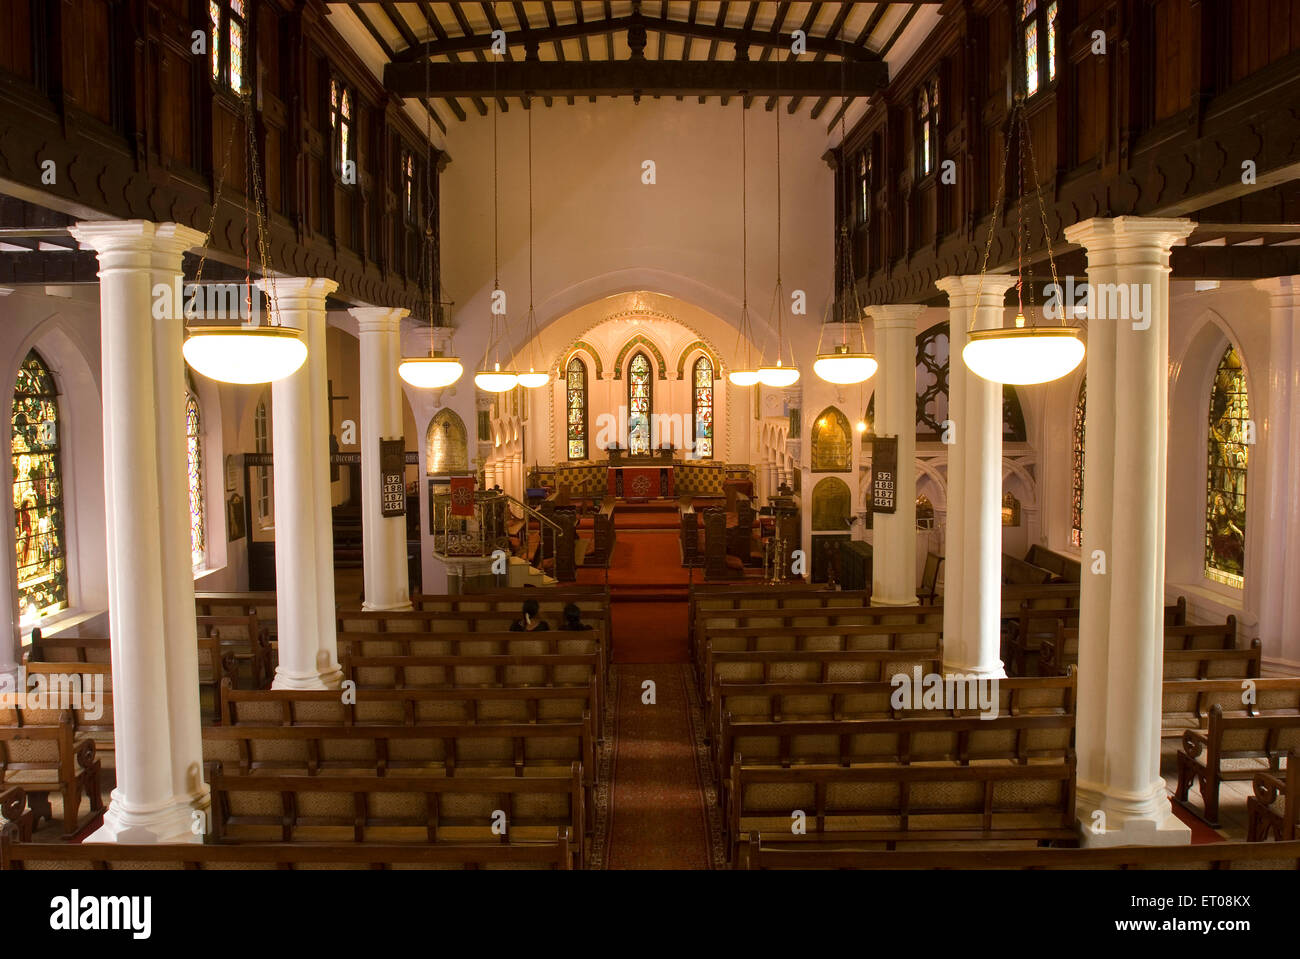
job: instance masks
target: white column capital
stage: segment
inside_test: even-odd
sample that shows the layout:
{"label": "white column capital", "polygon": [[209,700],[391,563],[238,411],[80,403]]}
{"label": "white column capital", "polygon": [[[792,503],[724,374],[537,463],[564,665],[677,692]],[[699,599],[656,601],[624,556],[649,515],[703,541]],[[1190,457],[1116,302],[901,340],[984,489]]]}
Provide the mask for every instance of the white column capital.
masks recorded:
{"label": "white column capital", "polygon": [[1003,296],[1016,282],[1016,277],[1008,274],[967,274],[942,277],[935,281],[935,286],[948,295],[950,307],[970,307],[977,304],[984,307],[993,306],[999,308],[1003,307]]}
{"label": "white column capital", "polygon": [[362,306],[349,308],[348,312],[357,320],[360,333],[390,333],[399,331],[401,320],[409,315],[409,310],[402,308]]}
{"label": "white column capital", "polygon": [[83,249],[105,252],[122,250],[140,252],[152,250],[157,246],[183,244],[179,249],[183,251],[202,244],[204,235],[197,230],[171,222],[161,223],[145,220],[78,221],[69,231]]}
{"label": "white column capital", "polygon": [[1185,218],[1164,218],[1133,216],[1122,216],[1113,218],[1096,217],[1081,221],[1065,228],[1064,235],[1068,243],[1082,245],[1089,255],[1090,266],[1095,254],[1103,254],[1151,252],[1160,257],[1160,265],[1167,266],[1169,251],[1176,242],[1190,235],[1197,225],[1195,221]]}
{"label": "white column capital", "polygon": [[866,312],[872,319],[876,327],[880,329],[889,328],[913,328],[917,317],[925,310],[924,304],[892,304],[890,305],[874,305],[866,308]]}
{"label": "white column capital", "polygon": [[293,309],[324,310],[326,297],[338,288],[338,281],[326,278],[294,277],[272,277],[255,280],[254,285],[269,296],[273,296],[279,303]]}

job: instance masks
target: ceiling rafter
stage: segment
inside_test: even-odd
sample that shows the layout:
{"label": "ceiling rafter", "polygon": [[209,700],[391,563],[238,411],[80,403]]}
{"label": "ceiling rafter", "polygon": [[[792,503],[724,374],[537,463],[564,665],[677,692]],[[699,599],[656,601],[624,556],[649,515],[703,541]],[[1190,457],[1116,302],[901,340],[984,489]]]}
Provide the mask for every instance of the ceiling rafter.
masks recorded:
{"label": "ceiling rafter", "polygon": [[[385,54],[391,61],[392,53],[391,47],[364,12],[356,8],[356,4],[349,4],[359,21],[371,34]],[[441,131],[445,134],[447,130],[443,121],[425,97],[420,97],[419,101]],[[462,121],[466,119],[463,111],[450,98],[446,102],[454,114]]]}
{"label": "ceiling rafter", "polygon": [[[839,11],[828,30],[825,39],[832,41],[837,37],[851,9],[847,4],[841,6]],[[795,96],[791,101],[789,112],[794,113],[803,99]],[[817,51],[814,56],[814,62],[819,62],[825,59],[825,52]],[[774,108],[776,98],[770,98],[765,109],[770,110]]]}

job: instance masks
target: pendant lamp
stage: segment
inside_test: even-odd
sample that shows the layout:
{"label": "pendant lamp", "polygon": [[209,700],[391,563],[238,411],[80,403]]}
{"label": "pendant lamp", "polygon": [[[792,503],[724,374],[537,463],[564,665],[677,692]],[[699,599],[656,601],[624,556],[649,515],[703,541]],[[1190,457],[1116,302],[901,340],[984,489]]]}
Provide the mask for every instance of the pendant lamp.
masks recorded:
{"label": "pendant lamp", "polygon": [[532,155],[532,117],[531,100],[526,104],[527,119],[529,222],[529,306],[526,318],[524,337],[529,349],[529,362],[528,371],[519,373],[518,384],[530,390],[546,386],[552,380],[549,368],[538,369],[538,355],[543,355],[540,342],[540,333],[533,304],[534,283],[533,262],[533,200],[532,177],[533,170]]}
{"label": "pendant lamp", "polygon": [[[256,235],[262,275],[268,282],[269,319],[277,322],[260,325],[219,326],[215,325],[187,326],[181,352],[185,360],[195,371],[208,378],[230,384],[259,384],[277,381],[295,373],[306,361],[308,350],[299,330],[278,325],[279,310],[269,263],[263,204],[265,200],[261,186],[253,121],[251,90],[241,96],[244,105],[250,180],[253,186],[251,200],[256,221]],[[202,256],[196,272],[195,287],[201,292],[206,249],[212,239],[233,139],[227,141],[221,176],[218,182]],[[260,302],[260,293],[254,294],[250,264],[244,281],[246,314],[251,318]],[[247,243],[253,243],[248,207],[245,211]]]}
{"label": "pendant lamp", "polygon": [[[425,233],[428,256],[425,273],[427,278],[427,301],[429,312],[430,350],[427,356],[403,357],[398,366],[398,374],[407,384],[420,389],[442,389],[455,383],[463,376],[464,366],[457,357],[439,355],[434,343],[436,323],[441,308],[440,259],[440,243],[437,226],[433,221],[434,207],[432,201],[432,114],[426,119],[425,210],[426,222]],[[430,97],[429,61],[426,57],[426,98]]]}
{"label": "pendant lamp", "polygon": [[[982,297],[977,296],[961,359],[972,372],[989,381],[1017,385],[1039,384],[1059,379],[1075,369],[1084,358],[1085,347],[1075,327],[1026,325],[1023,297],[1025,282],[1023,261],[1027,235],[1024,213],[1026,190],[1020,189],[1018,198],[1017,239],[1017,313],[1014,327],[974,330],[974,313]],[[1033,144],[1025,117],[1023,96],[1018,95],[1013,108],[1002,166],[1003,176],[993,214],[980,275],[986,274],[993,233],[1005,194],[1007,161],[1011,140],[1018,124],[1022,178],[1026,163],[1034,180],[1034,197],[1038,205],[1053,284],[1059,286],[1033,150]],[[1032,301],[1033,277],[1030,273],[1031,317],[1036,312]]]}
{"label": "pendant lamp", "polygon": [[746,360],[742,369],[733,369],[728,374],[728,380],[734,385],[741,387],[751,387],[759,383],[759,372],[752,360],[753,327],[748,313],[747,298],[747,163],[744,105],[741,97],[742,195],[742,306],[739,318],[737,344],[735,354],[738,358],[743,344]]}
{"label": "pendant lamp", "polygon": [[[790,364],[785,366],[783,354],[784,339],[783,332],[783,318],[787,308],[782,284],[781,267],[781,247],[782,219],[780,109],[779,102],[775,111],[776,123],[775,147],[776,151],[776,280],[771,313],[775,314],[777,333],[776,355],[775,364],[761,363],[758,372],[758,379],[764,385],[776,388],[789,387],[799,380],[800,373],[795,364],[792,345],[789,354]],[[778,58],[778,89],[780,60]]]}
{"label": "pendant lamp", "polygon": [[[497,298],[494,294],[490,299],[489,335],[482,363],[475,376],[475,385],[483,391],[493,393],[504,393],[518,385],[520,379],[507,361],[507,369],[502,369],[499,355],[501,340],[508,339],[508,319],[503,295],[501,311],[497,313]],[[499,220],[499,194],[497,187],[498,153],[497,126],[497,105],[493,98],[493,211],[494,293],[500,291],[498,226]],[[498,324],[498,315],[502,318]]]}

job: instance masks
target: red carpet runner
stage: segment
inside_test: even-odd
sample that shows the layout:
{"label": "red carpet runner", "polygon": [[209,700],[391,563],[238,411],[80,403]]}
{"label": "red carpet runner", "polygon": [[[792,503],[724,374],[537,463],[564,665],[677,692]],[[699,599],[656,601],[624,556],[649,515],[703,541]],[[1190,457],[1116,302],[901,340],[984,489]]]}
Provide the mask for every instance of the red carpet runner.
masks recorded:
{"label": "red carpet runner", "polygon": [[[624,665],[615,667],[616,684],[613,746],[609,772],[608,814],[598,825],[592,865],[596,868],[621,869],[710,869],[722,858],[722,842],[712,785],[706,782],[697,725],[698,713],[690,695],[688,667],[681,665]],[[643,702],[646,681],[654,682],[654,703]]]}

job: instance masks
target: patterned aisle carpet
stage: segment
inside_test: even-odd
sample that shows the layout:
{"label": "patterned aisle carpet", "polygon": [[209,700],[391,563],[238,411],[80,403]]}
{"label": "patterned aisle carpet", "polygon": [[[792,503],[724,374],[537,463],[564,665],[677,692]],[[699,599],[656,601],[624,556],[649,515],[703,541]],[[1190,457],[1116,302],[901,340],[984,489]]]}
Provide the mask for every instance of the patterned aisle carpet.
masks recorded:
{"label": "patterned aisle carpet", "polygon": [[[699,869],[724,868],[725,860],[716,786],[709,771],[700,705],[686,664],[628,664],[613,667],[615,689],[605,743],[599,760],[601,785],[597,791],[595,830],[590,859],[590,869]],[[643,685],[648,679],[654,683],[654,704],[643,703]]]}

